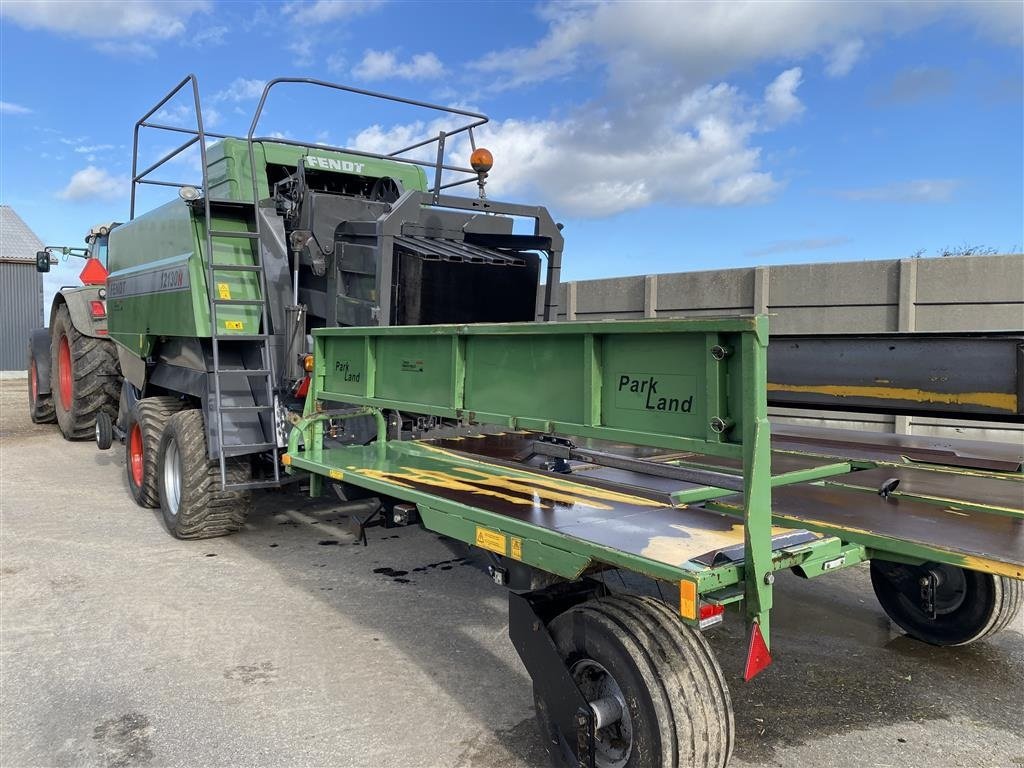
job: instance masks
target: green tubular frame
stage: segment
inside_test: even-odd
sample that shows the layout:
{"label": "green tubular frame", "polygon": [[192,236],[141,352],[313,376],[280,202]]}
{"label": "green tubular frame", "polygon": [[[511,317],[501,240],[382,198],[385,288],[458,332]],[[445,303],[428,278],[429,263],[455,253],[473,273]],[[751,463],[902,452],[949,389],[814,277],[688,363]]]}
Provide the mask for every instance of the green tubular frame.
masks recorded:
{"label": "green tubular frame", "polygon": [[[770,429],[767,417],[766,379],[767,317],[612,322],[316,329],[314,363],[304,415],[289,435],[289,467],[314,473],[316,491],[324,475],[418,504],[426,528],[472,544],[482,525],[508,540],[506,555],[570,579],[599,564],[624,568],[667,582],[688,582],[713,602],[733,602],[743,597],[748,621],[759,625],[767,643],[772,600],[771,571],[815,560],[819,542],[772,554],[771,523]],[[326,401],[363,407],[344,416],[373,414],[377,422],[379,451],[390,445],[414,463],[424,446],[387,440],[382,408],[517,429],[528,429],[741,459],[746,503],[743,513],[745,563],[712,568],[691,562],[673,566],[476,508],[351,472],[339,462],[346,449],[323,448],[323,421],[342,414],[325,408]]]}

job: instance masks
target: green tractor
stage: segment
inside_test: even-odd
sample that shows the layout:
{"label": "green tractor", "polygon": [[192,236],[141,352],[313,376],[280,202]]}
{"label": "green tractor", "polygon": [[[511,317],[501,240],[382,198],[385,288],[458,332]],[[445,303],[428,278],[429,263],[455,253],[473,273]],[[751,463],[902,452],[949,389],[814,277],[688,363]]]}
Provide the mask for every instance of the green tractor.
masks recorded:
{"label": "green tractor", "polygon": [[[97,442],[105,449],[117,438],[125,443],[128,488],[139,505],[160,508],[168,530],[178,538],[203,538],[231,533],[242,525],[254,489],[279,487],[286,478],[280,460],[292,425],[302,414],[311,366],[311,331],[319,327],[529,321],[537,318],[542,256],[548,261],[542,316],[552,317],[562,246],[561,231],[544,208],[494,201],[484,195],[491,153],[476,147],[472,130],[488,121],[483,115],[307,79],[278,79],[267,84],[247,137],[232,137],[204,132],[197,80],[190,75],[136,123],[130,220],[109,234],[108,328],[124,378],[117,407],[103,412],[96,424]],[[452,130],[385,155],[254,135],[269,91],[283,83],[298,83],[417,107],[459,122]],[[144,170],[138,161],[139,133],[145,129],[186,133],[186,143]],[[187,184],[152,178],[155,170],[194,144],[200,150],[202,178]],[[192,97],[197,118],[194,131],[152,122],[161,108],[179,93]],[[339,443],[366,443],[375,437],[375,424],[368,418],[339,420],[332,429]],[[136,215],[136,190],[145,183],[178,189],[174,200],[146,213]],[[447,163],[443,151],[454,140],[469,139],[472,168]],[[408,432],[440,426],[394,414],[392,429]],[[475,182],[475,197],[446,195],[446,187]],[[436,160],[421,159],[426,149]]]}
{"label": "green tractor", "polygon": [[64,286],[57,292],[51,305],[48,327],[33,330],[28,341],[29,409],[32,422],[39,424],[57,422],[65,440],[79,440],[94,437],[97,414],[115,415],[121,386],[121,378],[114,344],[108,337],[106,297],[108,242],[110,234],[119,224],[111,222],[92,227],[85,238],[86,248],[49,246],[36,253],[37,271],[47,273],[57,256],[84,258],[86,264],[79,276],[83,286]]}

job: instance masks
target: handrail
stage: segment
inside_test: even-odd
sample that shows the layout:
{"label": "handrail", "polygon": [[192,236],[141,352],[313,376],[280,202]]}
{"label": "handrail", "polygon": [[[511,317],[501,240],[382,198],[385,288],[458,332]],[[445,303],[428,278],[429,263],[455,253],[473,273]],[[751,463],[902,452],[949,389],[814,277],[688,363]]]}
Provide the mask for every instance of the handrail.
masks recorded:
{"label": "handrail", "polygon": [[[143,184],[172,187],[197,186],[205,190],[207,182],[206,153],[206,138],[246,140],[252,154],[253,141],[271,141],[292,146],[330,150],[363,157],[401,162],[422,167],[434,169],[434,184],[430,190],[436,197],[441,190],[475,181],[478,175],[472,168],[444,162],[444,143],[453,136],[467,132],[472,148],[476,146],[473,129],[488,123],[490,119],[484,114],[330,82],[313,78],[285,77],[272,79],[265,85],[246,136],[207,132],[204,127],[199,95],[198,81],[195,74],[189,74],[170,90],[134,124],[133,139],[132,180],[130,203],[130,218],[134,219],[138,185]],[[467,123],[388,153],[377,153],[345,147],[312,143],[272,137],[257,137],[255,133],[271,89],[279,84],[305,84],[403,104],[467,118]],[[203,177],[201,186],[184,182],[158,181],[148,178],[153,172],[196,143],[200,144]],[[139,138],[142,128],[186,134],[194,138],[165,155],[140,173],[139,168]],[[196,116],[196,128],[173,126],[157,122],[150,122],[150,118],[190,84]],[[401,156],[407,153],[437,143],[439,151],[434,161]],[[467,178],[440,184],[444,171],[467,174]]]}

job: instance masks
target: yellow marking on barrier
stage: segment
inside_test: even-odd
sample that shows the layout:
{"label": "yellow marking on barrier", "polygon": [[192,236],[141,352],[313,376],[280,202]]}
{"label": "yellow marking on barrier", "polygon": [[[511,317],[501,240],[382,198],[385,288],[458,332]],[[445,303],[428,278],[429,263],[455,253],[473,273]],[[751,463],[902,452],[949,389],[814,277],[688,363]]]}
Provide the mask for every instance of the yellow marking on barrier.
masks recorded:
{"label": "yellow marking on barrier", "polygon": [[475,542],[477,546],[502,555],[506,555],[506,536],[500,532],[494,531],[479,526],[476,527]]}
{"label": "yellow marking on barrier", "polygon": [[1015,394],[988,392],[942,393],[913,388],[888,387],[878,386],[804,385],[782,384],[769,382],[766,389],[770,392],[786,392],[819,394],[840,397],[866,397],[887,400],[902,400],[924,403],[935,403],[949,405],[972,405],[992,408],[1011,413],[1017,412],[1017,399]]}

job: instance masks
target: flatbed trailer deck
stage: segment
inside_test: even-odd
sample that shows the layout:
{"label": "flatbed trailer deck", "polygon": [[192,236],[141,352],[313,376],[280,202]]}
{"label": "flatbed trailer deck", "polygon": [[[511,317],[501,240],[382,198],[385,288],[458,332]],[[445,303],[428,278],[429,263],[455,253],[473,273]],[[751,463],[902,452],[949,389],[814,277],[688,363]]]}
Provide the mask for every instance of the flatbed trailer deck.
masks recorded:
{"label": "flatbed trailer deck", "polygon": [[[311,493],[325,480],[386,499],[381,511],[469,545],[490,558],[494,580],[530,591],[510,594],[510,635],[534,681],[539,720],[556,759],[579,765],[633,765],[633,750],[684,765],[726,765],[731,747],[731,710],[721,671],[697,630],[722,620],[726,606],[739,604],[750,628],[747,681],[771,662],[770,625],[774,572],[789,568],[807,579],[871,560],[873,585],[885,610],[907,633],[938,645],[970,643],[1008,625],[1020,608],[1024,570],[1024,476],[969,467],[908,464],[890,449],[882,461],[838,458],[834,442],[824,454],[771,450],[765,382],[766,318],[318,330],[315,334],[315,368],[303,418],[291,434],[286,464],[312,473]],[[670,620],[663,605],[607,594],[603,584],[589,577],[609,568],[631,570],[673,588]],[[367,415],[377,420],[377,440],[365,446],[332,447],[326,438],[335,424]],[[450,421],[456,435],[402,440],[388,414]],[[623,660],[603,647],[615,637],[645,682],[630,686],[630,673],[609,671]],[[580,622],[611,633],[592,648],[580,639]],[[680,701],[669,684],[684,666],[694,683]],[[524,571],[565,580],[543,589],[515,577]],[[663,664],[642,650],[660,647]],[[683,732],[691,734],[691,749],[682,751]]]}

